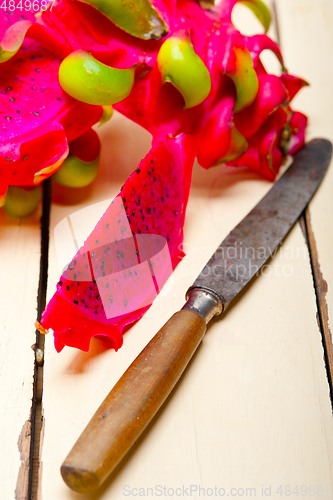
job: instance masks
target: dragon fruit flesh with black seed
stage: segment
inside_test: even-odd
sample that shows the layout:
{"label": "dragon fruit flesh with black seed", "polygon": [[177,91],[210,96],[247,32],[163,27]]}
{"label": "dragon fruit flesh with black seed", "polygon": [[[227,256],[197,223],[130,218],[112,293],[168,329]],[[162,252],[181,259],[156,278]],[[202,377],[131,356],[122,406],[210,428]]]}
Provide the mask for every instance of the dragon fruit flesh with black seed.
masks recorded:
{"label": "dragon fruit flesh with black seed", "polygon": [[[306,82],[285,72],[280,47],[265,34],[245,37],[231,24],[231,12],[238,0],[222,0],[215,6],[213,1],[201,2],[194,0],[138,0],[136,6],[118,0],[106,5],[98,0],[59,0],[36,21],[16,28],[18,45],[26,34],[54,51],[63,60],[59,69],[59,81],[64,90],[73,97],[88,104],[110,105],[151,132],[153,136],[153,148],[150,154],[157,155],[156,183],[150,193],[160,186],[168,186],[170,194],[177,192],[177,179],[189,178],[194,156],[205,169],[223,163],[232,166],[247,166],[273,181],[287,153],[293,154],[303,146],[307,118],[302,114],[291,110],[290,102]],[[57,291],[43,315],[42,326],[55,330],[56,346],[59,351],[65,344],[88,349],[91,335],[107,335],[116,349],[121,345],[121,332],[125,326],[139,318],[149,305],[140,306],[140,284],[124,286],[123,307],[132,301],[137,309],[126,314],[118,304],[119,315],[108,319],[106,306],[101,307],[102,295],[109,296],[105,286],[100,294],[98,280],[104,278],[100,253],[89,246],[100,239],[95,236],[100,230],[104,236],[108,216],[113,220],[113,211],[111,206],[59,282]],[[186,207],[187,191],[180,191],[180,204],[177,211],[164,194],[153,208],[162,214],[160,204],[163,197],[163,224],[157,224],[154,211],[149,224],[145,222],[148,212],[141,213],[140,225],[127,212],[128,204],[127,195],[124,205],[133,236],[132,247],[138,244],[137,235],[150,233],[167,237],[173,268],[181,256],[177,250]],[[151,201],[145,185],[139,185],[134,173],[123,187],[130,192],[134,188],[136,200],[131,208],[137,214],[138,200],[151,210]],[[265,48],[273,51],[281,63],[282,75],[278,76],[268,74],[259,57]],[[172,178],[162,180],[165,173],[162,144],[170,149],[171,140],[177,141],[177,160],[172,168]],[[242,2],[251,9],[268,31],[270,12],[261,0]],[[83,264],[91,274],[90,279],[77,280]],[[139,168],[148,180],[148,165],[145,158]],[[174,212],[182,214],[176,225],[169,227]],[[117,230],[115,226],[109,245],[113,254]],[[183,144],[191,144],[189,152],[182,151]],[[114,263],[110,268],[119,271]],[[11,55],[8,46],[6,58]],[[98,269],[94,269],[94,257]]]}
{"label": "dragon fruit flesh with black seed", "polygon": [[42,316],[41,323],[44,330],[50,328],[54,331],[55,347],[59,351],[66,345],[88,351],[92,336],[101,336],[108,341],[109,345],[117,350],[122,344],[122,332],[125,327],[139,319],[150,306],[166,280],[183,256],[182,249],[184,216],[189,192],[192,165],[194,158],[193,142],[190,138],[181,136],[175,139],[169,137],[153,145],[151,150],[123,186],[121,192],[111,204],[83,245],[72,260],[58,282],[56,292],[47,306]]}

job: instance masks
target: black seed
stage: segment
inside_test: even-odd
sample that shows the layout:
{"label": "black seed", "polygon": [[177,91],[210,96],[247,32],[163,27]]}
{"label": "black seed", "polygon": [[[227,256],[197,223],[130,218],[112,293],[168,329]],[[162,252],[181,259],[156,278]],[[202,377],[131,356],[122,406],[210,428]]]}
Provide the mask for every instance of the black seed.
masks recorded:
{"label": "black seed", "polygon": [[142,220],[144,221],[145,220],[145,216],[143,214],[142,216]]}
{"label": "black seed", "polygon": [[135,211],[134,212],[133,210],[132,215],[135,216]]}
{"label": "black seed", "polygon": [[153,164],[155,162],[152,160],[150,160],[150,163]]}
{"label": "black seed", "polygon": [[130,224],[132,220],[129,216],[128,219],[128,220]]}
{"label": "black seed", "polygon": [[168,243],[170,240],[170,236],[168,236],[167,239]]}
{"label": "black seed", "polygon": [[39,112],[35,112],[33,113],[35,116],[39,116]]}
{"label": "black seed", "polygon": [[102,275],[104,278],[106,274],[103,270]]}
{"label": "black seed", "polygon": [[128,305],[128,301],[125,301],[124,306],[126,307]]}
{"label": "black seed", "polygon": [[154,183],[156,181],[156,177],[154,177],[153,179]]}
{"label": "black seed", "polygon": [[59,97],[56,99],[59,101],[61,101],[61,98]]}
{"label": "black seed", "polygon": [[93,287],[89,287],[90,290],[93,290]]}
{"label": "black seed", "polygon": [[125,205],[124,207],[126,211],[128,209],[129,208]]}
{"label": "black seed", "polygon": [[20,110],[16,110],[16,113],[19,114],[22,112]]}
{"label": "black seed", "polygon": [[94,252],[91,253],[91,258],[95,257],[94,256]]}
{"label": "black seed", "polygon": [[177,210],[176,212],[175,210],[174,215],[177,216],[178,214]]}
{"label": "black seed", "polygon": [[10,100],[10,102],[14,102],[15,100],[15,98],[13,96]]}
{"label": "black seed", "polygon": [[139,174],[141,170],[138,168],[136,170],[137,174]]}
{"label": "black seed", "polygon": [[125,204],[126,202],[126,198],[124,196],[123,201]]}
{"label": "black seed", "polygon": [[151,175],[151,171],[148,171],[148,175]]}
{"label": "black seed", "polygon": [[93,283],[96,284],[96,280],[94,278]]}
{"label": "black seed", "polygon": [[98,300],[100,300],[100,295],[97,295],[96,298]]}
{"label": "black seed", "polygon": [[36,72],[40,72],[41,71],[40,68],[36,68],[35,70]]}
{"label": "black seed", "polygon": [[149,209],[147,211],[149,215],[151,212],[151,208],[147,208]]}
{"label": "black seed", "polygon": [[106,255],[108,253],[108,249],[106,249],[105,252]]}
{"label": "black seed", "polygon": [[109,222],[106,226],[106,228],[109,228]]}
{"label": "black seed", "polygon": [[5,118],[6,120],[10,120],[13,118],[9,116],[6,116]]}
{"label": "black seed", "polygon": [[74,302],[77,306],[79,304],[77,300],[75,299],[74,298]]}
{"label": "black seed", "polygon": [[85,305],[85,308],[88,308],[88,305]]}
{"label": "black seed", "polygon": [[102,260],[103,265],[104,264],[106,259],[104,257]]}
{"label": "black seed", "polygon": [[164,202],[164,197],[161,197],[161,201]]}
{"label": "black seed", "polygon": [[7,87],[8,92],[9,91],[14,89],[11,87]]}
{"label": "black seed", "polygon": [[148,226],[146,226],[146,230],[149,230]]}
{"label": "black seed", "polygon": [[77,262],[77,261],[75,259],[73,262],[75,266]]}
{"label": "black seed", "polygon": [[74,272],[74,280],[76,280],[77,276]]}
{"label": "black seed", "polygon": [[31,87],[32,90],[35,90],[35,87]]}
{"label": "black seed", "polygon": [[138,233],[141,234],[141,230],[138,230]]}
{"label": "black seed", "polygon": [[70,270],[73,270],[74,268],[73,264],[72,266],[71,264],[69,267]]}
{"label": "black seed", "polygon": [[99,240],[95,240],[97,241],[94,243],[98,244],[99,242]]}
{"label": "black seed", "polygon": [[77,286],[81,285],[80,284],[80,282],[77,282]]}
{"label": "black seed", "polygon": [[70,290],[70,286],[68,286],[66,288],[68,292]]}
{"label": "black seed", "polygon": [[61,282],[60,280],[58,284],[60,285],[58,286],[60,286],[64,285],[63,284],[62,280]]}
{"label": "black seed", "polygon": [[82,298],[81,301],[84,305],[85,301],[84,298],[83,300]]}
{"label": "black seed", "polygon": [[107,283],[106,286],[106,288],[109,288],[109,283]]}
{"label": "black seed", "polygon": [[93,311],[96,313],[94,314],[98,314],[98,311],[97,310]]}

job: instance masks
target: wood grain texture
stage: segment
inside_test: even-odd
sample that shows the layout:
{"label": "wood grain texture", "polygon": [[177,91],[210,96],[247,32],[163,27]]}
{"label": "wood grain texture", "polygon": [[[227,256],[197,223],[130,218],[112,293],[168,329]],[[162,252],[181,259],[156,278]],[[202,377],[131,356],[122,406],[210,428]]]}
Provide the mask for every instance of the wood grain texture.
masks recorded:
{"label": "wood grain texture", "polygon": [[1,432],[0,437],[0,469],[1,497],[7,500],[26,500],[28,495],[31,460],[30,452],[31,444],[31,412],[33,392],[34,366],[34,351],[30,348],[36,341],[34,322],[36,318],[37,296],[40,259],[40,211],[23,220],[8,217],[1,209],[0,218],[0,273],[2,286],[0,292],[1,337],[0,344],[0,392],[1,396],[0,413]]}
{"label": "wood grain texture", "polygon": [[65,481],[73,490],[83,493],[87,493],[97,489],[125,455],[160,408],[178,381],[201,341],[206,331],[206,324],[204,319],[193,311],[185,310],[175,313],[154,337],[128,368],[98,409],[65,461],[61,468],[62,475]]}
{"label": "wood grain texture", "polygon": [[[122,374],[152,337],[176,310],[182,307],[186,290],[220,242],[272,186],[246,170],[232,170],[222,167],[205,171],[196,164],[185,226],[185,257],[174,272],[172,292],[157,300],[143,318],[124,335],[124,345],[118,352],[104,351],[99,341],[93,341],[90,353],[82,353],[69,348],[57,355],[51,337],[46,337],[45,382],[44,392],[45,430],[42,454],[43,465],[40,500],[108,500],[142,494],[147,496],[172,489],[192,490],[192,499],[199,500],[199,488],[223,488],[230,497],[231,488],[256,488],[256,497],[261,497],[262,487],[271,489],[271,498],[280,498],[277,492],[280,485],[333,485],[332,469],[333,431],[330,402],[321,341],[316,318],[317,310],[307,246],[299,226],[294,228],[272,261],[227,311],[222,320],[213,321],[181,380],[147,430],[143,433],[125,459],[116,468],[102,488],[90,495],[75,493],[66,486],[60,475],[60,466],[93,414]],[[51,228],[66,215],[84,206],[113,196],[150,147],[150,135],[116,114],[109,124],[101,127],[104,147],[101,178],[82,201],[72,205],[63,202],[53,205]],[[50,299],[60,274],[56,258],[53,233],[51,245],[48,294]],[[245,23],[247,33],[261,30],[244,6],[238,4],[236,12],[238,27]],[[321,136],[321,129],[312,125],[313,135]],[[305,48],[298,57],[306,63],[307,53]],[[291,42],[284,49],[285,54],[295,50]],[[325,183],[330,191],[333,181],[329,178]],[[317,86],[311,99],[322,90]],[[300,9],[297,24],[302,24]],[[282,20],[289,25],[297,21]],[[290,71],[298,71],[289,63]],[[319,0],[315,9],[321,9]],[[333,498],[330,491],[326,498]]]}

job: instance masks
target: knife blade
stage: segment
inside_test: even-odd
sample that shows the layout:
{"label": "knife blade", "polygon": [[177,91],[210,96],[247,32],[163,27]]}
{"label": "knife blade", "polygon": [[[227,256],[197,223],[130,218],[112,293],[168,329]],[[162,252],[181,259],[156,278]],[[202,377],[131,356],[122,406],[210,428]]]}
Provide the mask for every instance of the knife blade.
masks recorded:
{"label": "knife blade", "polygon": [[116,384],[92,418],[62,465],[61,474],[67,485],[77,492],[88,493],[97,489],[114,469],[141,434],[162,405],[176,384],[204,336],[209,322],[213,317],[221,315],[232,301],[266,262],[297,220],[309,202],[323,178],[332,157],[332,143],[323,139],[316,139],[307,144],[295,157],[293,164],[249,214],[233,229],[217,249],[187,293],[187,301],[181,310],[173,315],[137,357]]}

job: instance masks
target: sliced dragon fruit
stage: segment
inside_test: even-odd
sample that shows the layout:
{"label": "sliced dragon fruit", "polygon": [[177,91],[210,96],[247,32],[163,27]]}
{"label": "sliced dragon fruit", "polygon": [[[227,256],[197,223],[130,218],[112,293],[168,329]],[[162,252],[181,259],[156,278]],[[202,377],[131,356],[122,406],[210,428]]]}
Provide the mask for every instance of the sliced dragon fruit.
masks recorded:
{"label": "sliced dragon fruit", "polygon": [[[122,333],[125,327],[139,319],[149,307],[169,275],[184,255],[181,249],[185,211],[189,192],[192,164],[194,159],[194,145],[191,138],[180,136],[176,138],[167,137],[163,142],[155,143],[152,148],[123,186],[121,192],[111,204],[83,245],[72,260],[58,282],[57,290],[43,314],[39,328],[46,330],[50,328],[54,331],[55,345],[58,352],[66,345],[88,351],[92,336],[104,336],[116,350],[122,345]],[[152,240],[147,239],[147,235],[151,235]]]}
{"label": "sliced dragon fruit", "polygon": [[[102,107],[92,106],[80,102],[67,95],[61,88],[58,82],[58,71],[61,60],[49,51],[32,40],[25,40],[20,50],[9,60],[0,65],[0,197],[3,205],[8,186],[31,186],[39,184],[57,170],[69,153],[68,143],[87,131],[95,123],[100,119],[103,111]],[[24,17],[26,21],[19,22],[33,22],[34,16],[29,12],[14,12],[8,13],[0,11],[0,40],[6,27],[12,25],[15,21]]]}

